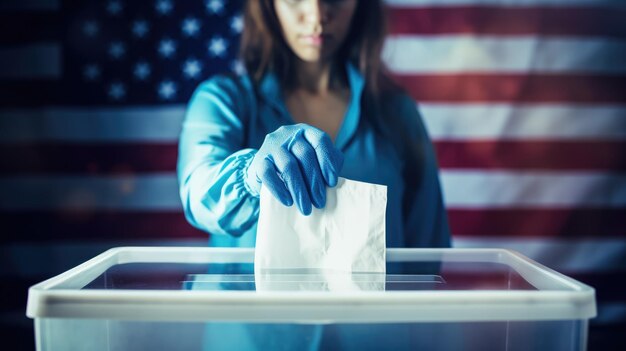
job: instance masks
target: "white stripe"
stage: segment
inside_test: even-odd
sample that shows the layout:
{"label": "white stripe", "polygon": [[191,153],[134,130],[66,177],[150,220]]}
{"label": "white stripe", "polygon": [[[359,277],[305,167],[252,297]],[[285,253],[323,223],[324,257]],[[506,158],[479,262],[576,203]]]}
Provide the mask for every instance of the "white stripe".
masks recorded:
{"label": "white stripe", "polygon": [[626,6],[623,0],[384,0],[389,6],[406,7],[442,7],[454,5],[468,6],[477,5],[487,5],[513,7],[514,6],[524,7],[529,6],[608,6],[620,8]]}
{"label": "white stripe", "polygon": [[47,141],[96,142],[174,142],[178,140],[185,109],[185,105],[172,105],[174,106],[154,107],[111,108],[100,107],[90,108],[74,108],[68,107],[36,109],[12,109],[0,110],[0,143]]}
{"label": "white stripe", "polygon": [[626,174],[619,174],[584,172],[536,172],[504,171],[467,171],[445,170],[440,173],[446,206],[450,208],[503,208],[515,206],[544,207],[552,208],[577,206],[594,207],[626,207]]}
{"label": "white stripe", "polygon": [[[441,176],[445,202],[449,208],[501,208],[526,206],[538,208],[585,207],[626,207],[626,174],[616,174],[573,172],[513,172],[491,171],[463,171],[443,170]],[[84,176],[29,176],[0,178],[0,209],[15,210],[40,209],[58,209],[87,211],[103,209],[177,210],[181,208],[176,177],[170,173],[154,173],[149,175],[96,177]]]}
{"label": "white stripe", "polygon": [[58,78],[61,76],[62,64],[61,60],[62,50],[59,45],[52,43],[44,43],[42,44],[37,44],[21,46],[17,48],[6,48],[0,49],[0,78],[5,79],[28,79],[43,78],[47,79],[54,78]]}
{"label": "white stripe", "polygon": [[517,251],[534,260],[548,267],[564,273],[594,273],[614,271],[618,267],[626,267],[626,238],[620,238],[559,239],[550,238],[508,238],[504,237],[453,237],[453,248],[503,248]]}
{"label": "white stripe", "polygon": [[561,139],[622,140],[626,140],[626,106],[555,105],[548,104],[528,105],[494,104],[431,104],[423,103],[418,106],[432,140],[504,139]]}
{"label": "white stripe", "polygon": [[[507,139],[580,139],[626,140],[626,106],[560,105],[541,104],[533,105],[489,104],[437,104],[423,103],[418,106],[431,137],[436,140]],[[174,142],[178,140],[185,109],[184,104],[164,107],[100,108],[78,108],[10,109],[0,110],[0,143],[51,141],[84,142]]]}
{"label": "white stripe", "polygon": [[0,1],[0,11],[13,11],[17,10],[24,11],[32,11],[59,10],[60,6],[60,0],[9,0],[5,1]]}
{"label": "white stripe", "polygon": [[513,37],[457,35],[453,36],[392,36],[386,42],[384,52],[385,60],[392,72],[400,74],[425,74],[442,73],[446,74],[462,72],[515,73],[526,74],[530,72],[551,73],[612,73],[617,74],[626,72],[626,41],[597,38],[542,38],[535,36],[519,36]]}

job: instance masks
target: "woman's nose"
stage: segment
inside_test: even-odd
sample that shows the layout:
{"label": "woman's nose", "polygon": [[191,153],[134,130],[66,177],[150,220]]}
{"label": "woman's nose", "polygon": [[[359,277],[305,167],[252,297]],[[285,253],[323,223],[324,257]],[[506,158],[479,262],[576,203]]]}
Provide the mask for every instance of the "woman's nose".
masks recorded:
{"label": "woman's nose", "polygon": [[328,6],[326,5],[324,0],[309,0],[305,9],[304,8],[305,18],[308,23],[317,24],[324,24],[328,22],[329,18],[329,14]]}

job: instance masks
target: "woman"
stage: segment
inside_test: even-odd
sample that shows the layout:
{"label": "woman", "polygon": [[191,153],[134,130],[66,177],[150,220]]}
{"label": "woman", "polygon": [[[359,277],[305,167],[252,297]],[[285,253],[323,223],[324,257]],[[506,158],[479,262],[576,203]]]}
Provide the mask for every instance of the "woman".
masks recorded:
{"label": "woman", "polygon": [[[191,100],[181,135],[178,169],[181,196],[186,216],[193,225],[210,233],[210,246],[254,246],[259,209],[259,190],[262,183],[286,206],[295,206],[307,216],[313,207],[324,208],[326,187],[335,185],[339,176],[360,181],[388,185],[386,242],[388,247],[448,247],[450,242],[446,216],[442,201],[433,149],[412,99],[391,84],[383,73],[380,57],[384,36],[381,0],[253,0],[247,2],[241,46],[241,56],[247,73],[239,76],[216,76],[200,85]],[[205,349],[346,349],[409,348],[419,345],[406,341],[412,339],[429,340],[432,333],[428,329],[419,331],[409,325],[386,324],[375,328],[379,333],[373,333],[369,325],[256,325],[231,323],[207,325],[205,329]]]}
{"label": "woman", "polygon": [[294,205],[307,216],[313,207],[323,208],[325,204],[325,188],[334,186],[339,176],[366,182],[388,185],[388,197],[386,241],[388,247],[446,247],[451,244],[433,149],[412,99],[393,85],[384,73],[380,58],[384,35],[383,4],[377,0],[256,0],[247,2],[244,17],[244,27],[241,43],[241,57],[247,73],[236,77],[216,76],[200,85],[191,99],[181,135],[178,168],[180,191],[186,217],[193,225],[210,233],[210,246],[254,246],[259,209],[259,190],[262,183],[286,206]]}

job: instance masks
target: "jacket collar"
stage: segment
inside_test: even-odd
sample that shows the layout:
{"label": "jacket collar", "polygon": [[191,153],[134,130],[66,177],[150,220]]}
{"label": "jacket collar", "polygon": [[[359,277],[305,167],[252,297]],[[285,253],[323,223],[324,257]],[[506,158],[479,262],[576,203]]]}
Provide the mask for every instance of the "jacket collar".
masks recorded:
{"label": "jacket collar", "polygon": [[[350,90],[350,100],[341,126],[339,130],[334,144],[340,149],[344,148],[355,133],[359,123],[360,117],[360,105],[361,97],[365,84],[365,80],[357,68],[351,63],[346,63],[346,69]],[[273,72],[268,72],[261,81],[259,87],[259,92],[265,101],[280,112],[282,123],[295,123],[287,110],[282,94],[280,84],[276,76]]]}

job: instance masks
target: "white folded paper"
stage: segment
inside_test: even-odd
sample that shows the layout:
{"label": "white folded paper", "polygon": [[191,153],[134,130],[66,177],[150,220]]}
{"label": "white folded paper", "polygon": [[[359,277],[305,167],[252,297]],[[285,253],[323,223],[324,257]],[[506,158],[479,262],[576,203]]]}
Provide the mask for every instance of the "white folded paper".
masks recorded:
{"label": "white folded paper", "polygon": [[[322,210],[314,208],[310,216],[303,216],[295,206],[287,207],[281,204],[266,188],[262,186],[260,197],[260,212],[257,230],[255,257],[255,275],[260,279],[271,274],[296,274],[309,273],[320,274],[326,277],[326,285],[337,286],[349,285],[344,278],[338,279],[339,275],[358,273],[378,273],[377,277],[383,277],[384,286],[385,261],[385,216],[387,197],[387,186],[359,182],[340,178],[336,187],[327,188],[326,205]],[[376,278],[377,285],[381,279]]]}

